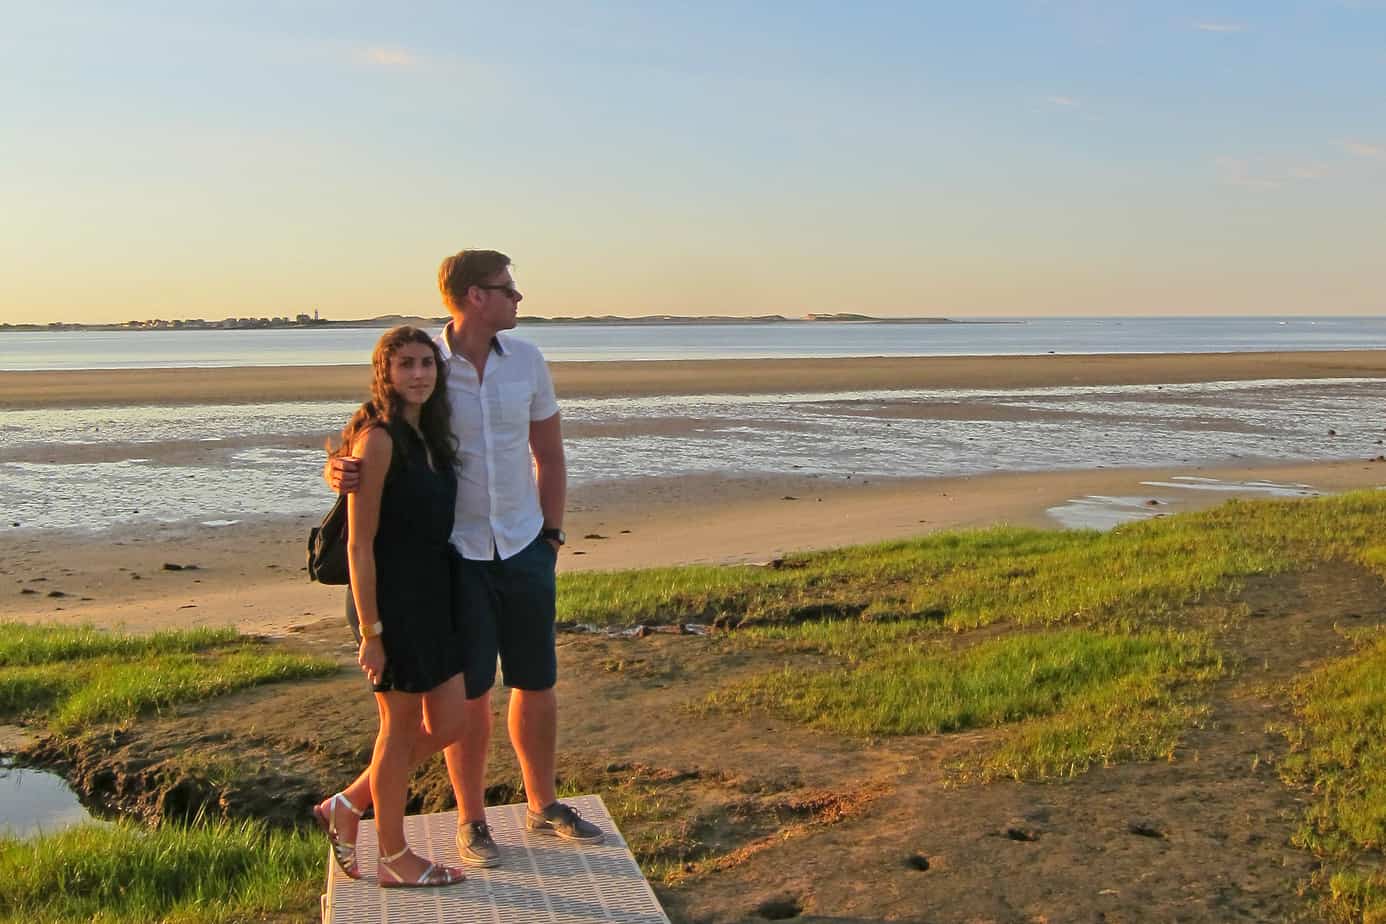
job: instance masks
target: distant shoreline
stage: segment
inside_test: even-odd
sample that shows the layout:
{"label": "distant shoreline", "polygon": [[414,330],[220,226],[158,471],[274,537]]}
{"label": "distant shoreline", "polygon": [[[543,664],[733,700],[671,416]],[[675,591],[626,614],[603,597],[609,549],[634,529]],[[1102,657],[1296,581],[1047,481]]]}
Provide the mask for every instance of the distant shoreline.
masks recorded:
{"label": "distant shoreline", "polygon": [[[97,324],[55,322],[47,324],[0,324],[0,332],[125,332],[138,333],[152,331],[232,331],[282,329],[386,328],[404,324],[425,327],[441,327],[449,321],[448,317],[432,317],[389,315],[367,319],[339,320],[322,319],[292,320],[285,318],[248,318],[211,321],[200,319],[160,320]],[[697,316],[651,315],[633,317],[607,316],[523,316],[525,325],[640,326],[695,326],[773,324],[1023,324],[1023,320],[960,320],[938,317],[913,317],[887,318],[854,314],[810,314],[803,317],[789,317],[781,315],[741,316]]]}

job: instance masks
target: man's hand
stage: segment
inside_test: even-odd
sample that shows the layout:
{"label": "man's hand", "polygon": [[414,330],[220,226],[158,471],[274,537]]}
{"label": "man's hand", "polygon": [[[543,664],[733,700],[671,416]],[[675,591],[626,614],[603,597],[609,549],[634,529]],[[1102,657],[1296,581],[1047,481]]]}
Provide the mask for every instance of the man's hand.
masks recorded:
{"label": "man's hand", "polygon": [[350,494],[358,491],[360,478],[359,469],[359,458],[350,456],[329,457],[323,469],[323,479],[334,492],[341,494]]}

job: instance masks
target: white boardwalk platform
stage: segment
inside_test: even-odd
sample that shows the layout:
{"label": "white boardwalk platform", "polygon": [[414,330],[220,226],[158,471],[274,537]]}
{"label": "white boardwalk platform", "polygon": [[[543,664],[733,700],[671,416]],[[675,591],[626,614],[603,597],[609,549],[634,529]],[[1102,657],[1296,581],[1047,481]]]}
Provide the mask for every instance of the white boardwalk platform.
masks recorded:
{"label": "white boardwalk platform", "polygon": [[[589,795],[563,799],[607,833],[603,845],[581,847],[549,835],[530,835],[524,830],[525,804],[487,808],[487,820],[503,860],[498,868],[478,870],[467,868],[467,881],[450,887],[423,889],[380,889],[376,880],[376,836],[373,821],[364,821],[358,835],[358,855],[363,879],[354,881],[341,874],[328,855],[327,889],[321,900],[323,924],[580,924],[670,924],[599,796]],[[460,866],[455,842],[456,812],[406,817],[407,841],[422,855],[446,865]]]}

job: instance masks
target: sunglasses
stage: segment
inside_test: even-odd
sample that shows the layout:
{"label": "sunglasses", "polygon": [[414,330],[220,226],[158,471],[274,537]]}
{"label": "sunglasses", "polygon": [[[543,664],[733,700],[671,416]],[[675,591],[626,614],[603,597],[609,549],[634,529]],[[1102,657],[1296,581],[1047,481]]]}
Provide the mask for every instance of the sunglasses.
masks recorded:
{"label": "sunglasses", "polygon": [[488,291],[496,291],[503,292],[510,300],[518,300],[521,296],[520,291],[511,284],[478,284],[474,287]]}

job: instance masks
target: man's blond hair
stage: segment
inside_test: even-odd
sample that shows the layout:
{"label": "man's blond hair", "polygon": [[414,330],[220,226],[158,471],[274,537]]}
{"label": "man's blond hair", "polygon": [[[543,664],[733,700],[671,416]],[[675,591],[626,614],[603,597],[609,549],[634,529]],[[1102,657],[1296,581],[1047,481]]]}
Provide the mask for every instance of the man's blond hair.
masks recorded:
{"label": "man's blond hair", "polygon": [[443,259],[438,272],[438,286],[444,302],[451,308],[461,308],[468,290],[473,286],[485,284],[488,279],[512,265],[508,255],[492,250],[464,250]]}

